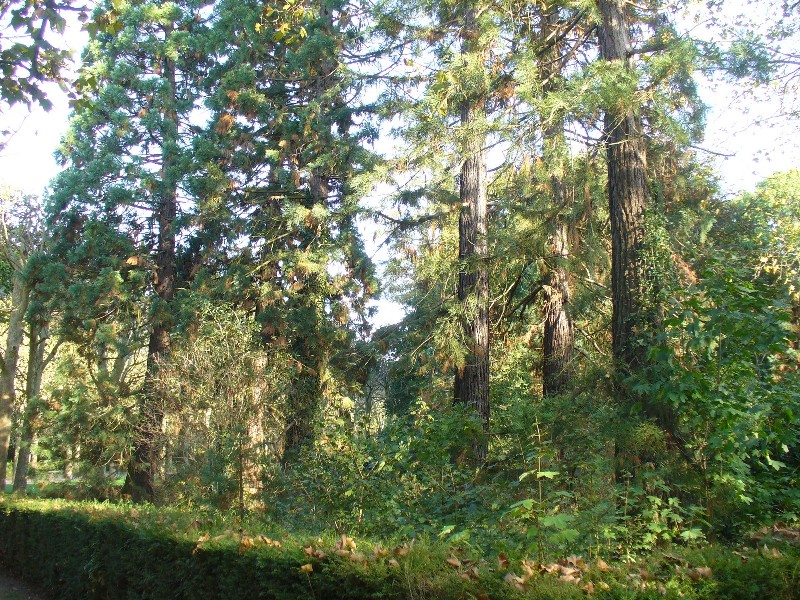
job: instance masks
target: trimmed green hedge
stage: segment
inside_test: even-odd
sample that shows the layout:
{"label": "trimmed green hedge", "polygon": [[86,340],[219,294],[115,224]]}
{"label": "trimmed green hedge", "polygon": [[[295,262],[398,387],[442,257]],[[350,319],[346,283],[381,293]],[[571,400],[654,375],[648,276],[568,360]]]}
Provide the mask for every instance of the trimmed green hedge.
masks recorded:
{"label": "trimmed green hedge", "polygon": [[[174,511],[71,503],[59,501],[0,499],[0,563],[6,571],[50,591],[56,598],[66,600],[148,599],[159,600],[340,599],[473,598],[488,594],[493,600],[519,596],[498,577],[487,576],[485,582],[466,581],[447,568],[444,557],[434,553],[413,551],[401,559],[401,567],[390,565],[391,554],[381,559],[357,560],[334,556],[329,549],[322,560],[306,555],[299,540],[272,547],[263,544],[243,547],[238,533],[212,537],[221,525],[187,526],[187,517]],[[567,594],[556,597],[579,598],[583,593],[576,587],[547,582],[546,587],[566,588]],[[311,563],[314,571],[306,572],[300,568]]]}
{"label": "trimmed green hedge", "polygon": [[386,595],[393,586],[384,581],[358,577],[356,573],[331,573],[324,570],[309,575],[299,570],[309,560],[299,553],[266,548],[239,553],[236,545],[226,544],[196,550],[197,543],[177,539],[166,532],[159,535],[150,529],[137,528],[123,520],[96,516],[80,510],[39,511],[22,505],[1,503],[0,511],[0,562],[9,572],[51,591],[64,600],[120,599],[127,598],[163,600],[235,599],[360,598],[400,598],[400,594]]}
{"label": "trimmed green hedge", "polygon": [[[729,548],[711,546],[650,556],[635,564],[619,564],[611,568],[585,568],[580,585],[560,582],[555,575],[534,575],[525,582],[523,593],[503,578],[520,571],[520,562],[499,566],[496,558],[462,563],[444,546],[429,546],[392,553],[354,549],[337,552],[333,543],[306,542],[284,534],[282,544],[233,530],[222,520],[166,509],[0,498],[0,564],[6,570],[49,591],[60,600],[150,599],[154,600],[347,599],[538,599],[592,599],[677,598],[701,600],[744,599],[794,600],[800,597],[800,549],[789,545],[779,552],[773,544],[734,552]],[[594,587],[592,595],[578,586],[590,582]],[[304,550],[305,543],[324,547]],[[714,575],[697,577],[701,569]],[[474,569],[478,576],[467,576]]]}

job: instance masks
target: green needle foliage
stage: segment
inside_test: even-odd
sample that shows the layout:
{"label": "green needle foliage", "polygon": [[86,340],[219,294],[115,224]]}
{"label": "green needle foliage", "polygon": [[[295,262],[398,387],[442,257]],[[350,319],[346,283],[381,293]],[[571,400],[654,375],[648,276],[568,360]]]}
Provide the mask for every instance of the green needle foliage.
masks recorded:
{"label": "green needle foliage", "polygon": [[[3,398],[10,442],[19,465],[33,447],[32,468],[44,494],[136,501],[130,517],[52,514],[13,503],[0,509],[0,528],[79,528],[88,567],[64,583],[74,595],[146,594],[129,577],[133,565],[148,565],[160,591],[164,560],[179,563],[187,598],[203,589],[278,597],[337,595],[345,581],[352,597],[694,597],[793,597],[797,573],[767,535],[796,542],[800,392],[800,174],[775,174],[746,194],[729,199],[701,151],[706,106],[698,94],[698,74],[793,90],[793,4],[769,23],[733,24],[710,2],[708,40],[687,34],[682,3],[564,0],[541,2],[279,0],[113,0],[97,5],[74,93],[74,111],[59,153],[64,167],[48,192],[44,250],[24,270],[0,259],[1,321],[13,361],[4,361]],[[403,308],[403,319],[372,332],[373,302],[381,291]],[[352,536],[373,536],[394,550],[363,557]],[[127,563],[124,549],[86,555],[115,541],[130,538],[137,556]],[[22,275],[31,277],[30,303],[21,310],[13,292]],[[163,535],[169,506],[181,506],[175,537]],[[289,553],[251,526],[284,533]],[[125,562],[116,580],[104,560],[108,555]],[[737,544],[735,551],[708,546],[714,538]],[[156,546],[162,561],[138,555]],[[205,527],[209,513],[224,533]],[[20,564],[3,550],[0,562]]]}

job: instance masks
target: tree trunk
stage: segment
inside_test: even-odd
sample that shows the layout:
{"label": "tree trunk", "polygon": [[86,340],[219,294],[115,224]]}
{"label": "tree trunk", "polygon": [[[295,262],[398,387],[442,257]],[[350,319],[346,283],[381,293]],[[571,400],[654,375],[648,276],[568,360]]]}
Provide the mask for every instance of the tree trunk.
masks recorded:
{"label": "tree trunk", "polygon": [[31,325],[29,340],[29,349],[26,384],[26,404],[23,413],[23,421],[20,436],[17,464],[15,470],[13,488],[15,492],[25,492],[27,487],[27,480],[31,457],[31,451],[35,434],[35,429],[34,425],[38,417],[41,387],[45,366],[45,353],[48,328],[46,324],[42,327],[38,325]]}
{"label": "tree trunk", "polygon": [[[626,372],[634,371],[644,364],[645,348],[637,342],[635,328],[642,326],[645,304],[645,280],[642,254],[645,236],[645,210],[649,197],[645,143],[640,117],[630,109],[623,112],[606,111],[605,128],[608,168],[608,183],[612,246],[612,349],[619,366]],[[629,29],[623,10],[623,0],[598,0],[602,21],[598,34],[601,54],[604,60],[622,62],[629,67],[631,49]]]}
{"label": "tree trunk", "polygon": [[[460,176],[459,259],[458,300],[468,308],[469,314],[465,322],[465,332],[469,346],[465,364],[455,374],[454,401],[472,407],[481,422],[484,433],[488,433],[490,412],[489,401],[489,327],[488,230],[488,200],[485,143],[485,134],[474,132],[474,126],[482,127],[486,111],[485,93],[481,91],[472,95],[461,104],[462,150],[462,164]],[[474,7],[467,7],[462,32],[462,53],[467,54],[479,51],[477,19]],[[474,458],[481,463],[486,459],[488,449],[486,440],[484,435],[473,443]]]}
{"label": "tree trunk", "polygon": [[[644,334],[654,331],[657,326],[657,313],[654,294],[650,289],[644,255],[646,236],[646,210],[650,196],[647,178],[646,146],[641,118],[632,108],[624,111],[607,111],[604,124],[607,151],[609,204],[612,245],[612,352],[621,375],[634,374],[646,366],[647,350]],[[598,0],[602,23],[598,33],[601,57],[609,61],[618,61],[630,68],[631,46],[629,28],[624,11],[624,0]],[[641,402],[644,412],[668,432],[675,432],[675,411],[669,406],[652,404],[646,397],[635,396],[630,390],[622,390],[631,400]]]}
{"label": "tree trunk", "polygon": [[73,444],[70,442],[67,448],[67,454],[64,471],[66,480],[71,481],[76,475],[76,471],[79,475],[80,460],[81,456],[81,447],[79,441]]}
{"label": "tree trunk", "polygon": [[23,341],[24,331],[24,321],[30,298],[30,287],[18,273],[14,273],[12,287],[12,305],[8,325],[5,351],[0,362],[0,487],[0,492],[4,492],[7,474],[7,461],[11,432],[11,417],[16,398],[15,387],[15,381],[20,349]]}
{"label": "tree trunk", "polygon": [[574,345],[574,333],[573,322],[567,310],[571,294],[571,288],[567,272],[563,265],[569,256],[569,245],[567,227],[560,217],[554,221],[549,243],[553,263],[548,272],[542,289],[544,300],[543,309],[544,325],[542,370],[543,374],[543,396],[553,396],[564,392],[568,387],[572,373],[572,360]]}
{"label": "tree trunk", "polygon": [[[163,61],[163,75],[167,88],[162,127],[162,161],[160,173],[160,189],[155,218],[158,224],[158,245],[155,263],[155,290],[157,298],[152,320],[148,347],[145,388],[142,398],[140,426],[123,491],[135,501],[152,501],[154,497],[154,478],[157,471],[163,415],[163,402],[154,380],[161,361],[167,356],[170,346],[170,335],[173,327],[172,306],[175,290],[176,258],[175,220],[177,212],[176,148],[178,140],[178,118],[176,104],[176,66],[172,59],[165,57]],[[169,24],[165,29],[165,39],[169,39],[173,28]]]}
{"label": "tree trunk", "polygon": [[[564,170],[560,164],[560,157],[566,145],[563,118],[559,117],[546,124],[543,130],[543,143],[544,165],[551,170],[550,185],[552,197],[553,219],[549,236],[550,261],[542,289],[544,301],[543,310],[544,329],[542,367],[542,392],[545,397],[559,394],[565,391],[569,385],[574,344],[573,324],[568,309],[571,293],[571,286],[565,266],[570,254],[570,245],[567,224],[562,213],[566,207],[566,196],[563,178]],[[557,42],[558,6],[550,6],[542,16],[541,38],[546,47],[540,58],[539,76],[542,82],[542,91],[545,95],[556,91],[561,77],[561,45]]]}
{"label": "tree trunk", "polygon": [[[326,367],[324,358],[327,352],[325,349],[319,348],[314,350],[298,353],[304,360],[314,360],[314,366],[306,364],[301,364],[302,371],[296,375],[288,392],[288,412],[281,457],[281,461],[284,466],[296,461],[302,446],[310,441],[313,430],[313,423],[315,414],[320,405],[323,390],[322,379]],[[304,345],[313,345],[313,340],[302,340]]]}

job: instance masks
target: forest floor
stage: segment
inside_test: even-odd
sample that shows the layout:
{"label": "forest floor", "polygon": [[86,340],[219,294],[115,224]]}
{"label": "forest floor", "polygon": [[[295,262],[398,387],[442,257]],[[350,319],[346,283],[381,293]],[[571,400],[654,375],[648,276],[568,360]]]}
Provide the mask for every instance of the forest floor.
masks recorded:
{"label": "forest floor", "polygon": [[41,591],[8,576],[0,571],[0,600],[48,600],[48,597]]}

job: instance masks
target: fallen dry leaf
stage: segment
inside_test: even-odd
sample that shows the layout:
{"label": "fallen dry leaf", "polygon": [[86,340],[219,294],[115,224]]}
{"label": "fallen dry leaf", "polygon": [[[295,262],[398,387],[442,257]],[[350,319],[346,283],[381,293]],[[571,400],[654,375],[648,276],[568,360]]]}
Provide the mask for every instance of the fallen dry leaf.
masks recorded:
{"label": "fallen dry leaf", "polygon": [[388,561],[388,563],[389,565],[396,568],[399,568],[399,562],[395,559],[393,558]]}
{"label": "fallen dry leaf", "polygon": [[599,571],[604,572],[611,570],[611,568],[609,564],[601,558],[598,557],[595,562],[595,566]]}
{"label": "fallen dry leaf", "polygon": [[308,564],[305,564],[300,567],[300,571],[305,573],[309,573],[313,572],[313,565],[310,563],[306,563]]}
{"label": "fallen dry leaf", "polygon": [[522,578],[518,577],[513,571],[509,571],[503,578],[505,582],[514,587],[520,591],[525,591],[526,587],[525,582]]}
{"label": "fallen dry leaf", "polygon": [[712,571],[710,567],[698,567],[689,570],[687,574],[692,581],[698,581],[702,579],[710,578],[712,575]]}
{"label": "fallen dry leaf", "polygon": [[460,567],[462,563],[461,562],[452,552],[446,560],[447,563],[452,566],[456,568]]}
{"label": "fallen dry leaf", "polygon": [[594,593],[594,591],[595,591],[593,582],[590,581],[585,585],[581,587],[581,589],[590,595]]}
{"label": "fallen dry leaf", "polygon": [[770,551],[768,555],[768,557],[773,558],[780,558],[784,555],[776,548],[774,546]]}
{"label": "fallen dry leaf", "polygon": [[259,538],[263,543],[269,547],[275,546],[279,547],[280,543],[269,538],[263,535],[260,535]]}
{"label": "fallen dry leaf", "polygon": [[349,557],[352,562],[361,563],[366,563],[366,556],[361,552],[354,552],[350,553]]}
{"label": "fallen dry leaf", "polygon": [[524,574],[525,579],[531,578],[538,573],[539,569],[539,564],[536,562],[528,560],[521,560],[521,567]]}
{"label": "fallen dry leaf", "polygon": [[568,565],[571,565],[580,569],[586,568],[586,563],[582,557],[577,556],[573,554],[566,559]]}
{"label": "fallen dry leaf", "polygon": [[336,542],[336,550],[353,551],[356,549],[356,545],[353,539],[349,537],[344,534],[342,534],[340,539]]}
{"label": "fallen dry leaf", "polygon": [[561,567],[562,566],[556,563],[550,563],[546,565],[541,565],[543,566],[541,568],[543,572],[552,573],[556,573],[560,572]]}
{"label": "fallen dry leaf", "polygon": [[508,558],[505,554],[501,552],[498,556],[498,568],[502,570],[508,569],[510,562]]}

